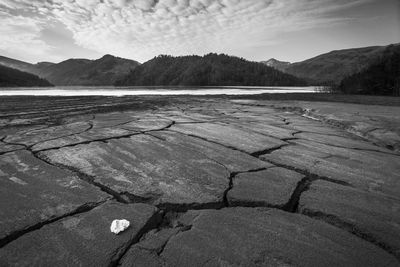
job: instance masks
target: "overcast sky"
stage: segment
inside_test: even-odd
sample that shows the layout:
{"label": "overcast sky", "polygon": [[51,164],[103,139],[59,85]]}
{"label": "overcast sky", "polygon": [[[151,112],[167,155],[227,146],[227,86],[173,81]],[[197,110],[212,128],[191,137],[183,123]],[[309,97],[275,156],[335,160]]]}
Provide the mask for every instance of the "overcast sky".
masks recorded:
{"label": "overcast sky", "polygon": [[59,62],[68,58],[98,58],[105,54],[110,54],[143,62],[160,54],[180,55],[195,54],[201,55],[211,52],[224,53],[243,57],[250,60],[259,61],[271,58],[293,62],[303,60],[336,49],[377,45],[383,45],[400,42],[400,0],[157,0],[0,0],[0,55],[6,56],[30,62],[47,61]]}

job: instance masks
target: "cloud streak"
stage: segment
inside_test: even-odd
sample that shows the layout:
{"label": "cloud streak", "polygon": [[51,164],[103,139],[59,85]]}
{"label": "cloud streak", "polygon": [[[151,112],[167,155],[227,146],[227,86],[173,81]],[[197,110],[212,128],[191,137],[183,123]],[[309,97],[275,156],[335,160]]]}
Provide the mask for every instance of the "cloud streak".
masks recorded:
{"label": "cloud streak", "polygon": [[38,54],[48,53],[52,48],[39,39],[40,31],[53,21],[61,22],[72,34],[74,42],[79,46],[96,51],[102,54],[109,53],[143,61],[159,54],[181,55],[186,54],[203,54],[211,51],[236,54],[243,49],[250,49],[254,46],[266,45],[276,42],[276,36],[282,33],[332,25],[343,22],[345,18],[329,15],[336,11],[354,5],[360,5],[367,0],[320,0],[316,1],[304,0],[54,0],[50,1],[32,0],[0,0],[0,19],[1,27],[0,34],[8,37],[1,40],[0,49],[11,49],[21,43],[18,49],[26,51],[27,46],[34,45],[29,51],[36,50]]}

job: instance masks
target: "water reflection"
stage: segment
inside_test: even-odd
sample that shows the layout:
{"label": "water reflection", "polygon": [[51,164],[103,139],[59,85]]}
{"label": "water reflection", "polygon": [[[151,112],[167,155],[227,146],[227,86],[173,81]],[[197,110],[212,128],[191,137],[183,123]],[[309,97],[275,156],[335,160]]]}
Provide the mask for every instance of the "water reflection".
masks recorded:
{"label": "water reflection", "polygon": [[104,87],[62,86],[57,87],[37,88],[4,88],[0,89],[0,96],[16,96],[20,95],[39,96],[129,96],[152,95],[251,95],[267,93],[312,93],[317,91],[315,87],[278,87],[232,86],[210,87]]}

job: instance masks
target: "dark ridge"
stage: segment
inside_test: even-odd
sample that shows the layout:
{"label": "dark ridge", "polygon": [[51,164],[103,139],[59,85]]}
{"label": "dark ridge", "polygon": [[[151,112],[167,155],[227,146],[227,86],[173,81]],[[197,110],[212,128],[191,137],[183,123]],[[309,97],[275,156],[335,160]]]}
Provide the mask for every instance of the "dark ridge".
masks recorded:
{"label": "dark ridge", "polygon": [[380,57],[387,46],[372,46],[374,47],[350,48],[351,49],[336,50],[326,53],[317,56],[300,62],[290,64],[284,71],[288,73],[308,80],[312,85],[325,85],[338,84],[345,77],[361,70],[366,67]]}
{"label": "dark ridge", "polygon": [[30,70],[33,65],[33,64],[19,60],[18,60],[3,56],[0,56],[0,64],[7,67],[25,72],[30,72]]}
{"label": "dark ridge", "polygon": [[346,77],[341,81],[339,86],[336,89],[343,93],[350,94],[380,95],[400,96],[400,44],[396,45],[391,45],[386,48],[379,59],[362,70],[356,73]]}
{"label": "dark ridge", "polygon": [[53,86],[51,83],[46,80],[39,77],[33,74],[25,72],[15,69],[4,66],[0,64],[0,87],[48,87]]}
{"label": "dark ridge", "polygon": [[140,64],[135,61],[108,55],[106,55],[96,60],[80,59],[69,59],[56,64],[39,65],[39,64],[32,65],[31,72],[47,79],[55,85],[88,85],[92,86],[107,85],[112,85],[115,81],[120,79],[126,75]]}
{"label": "dark ridge", "polygon": [[287,74],[261,63],[248,61],[244,59],[223,54],[215,54],[211,53],[203,56],[185,56],[175,57],[164,55],[158,56],[138,66],[126,76],[115,83],[115,85],[122,86],[144,86],[171,85],[194,86],[292,86],[302,86],[307,85],[305,81],[289,74]]}

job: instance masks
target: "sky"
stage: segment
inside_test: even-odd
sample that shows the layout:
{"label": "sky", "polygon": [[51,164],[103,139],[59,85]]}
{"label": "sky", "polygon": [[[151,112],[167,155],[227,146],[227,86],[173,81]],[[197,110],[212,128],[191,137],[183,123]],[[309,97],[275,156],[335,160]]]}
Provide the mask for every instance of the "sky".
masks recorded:
{"label": "sky", "polygon": [[160,54],[177,55],[202,55],[212,52],[238,56],[254,61],[260,61],[272,58],[285,61],[296,62],[333,50],[365,46],[384,45],[400,42],[400,0],[394,0],[0,0],[0,55],[34,63],[42,61],[58,62],[71,58],[99,58],[105,54],[109,54],[144,62]]}

